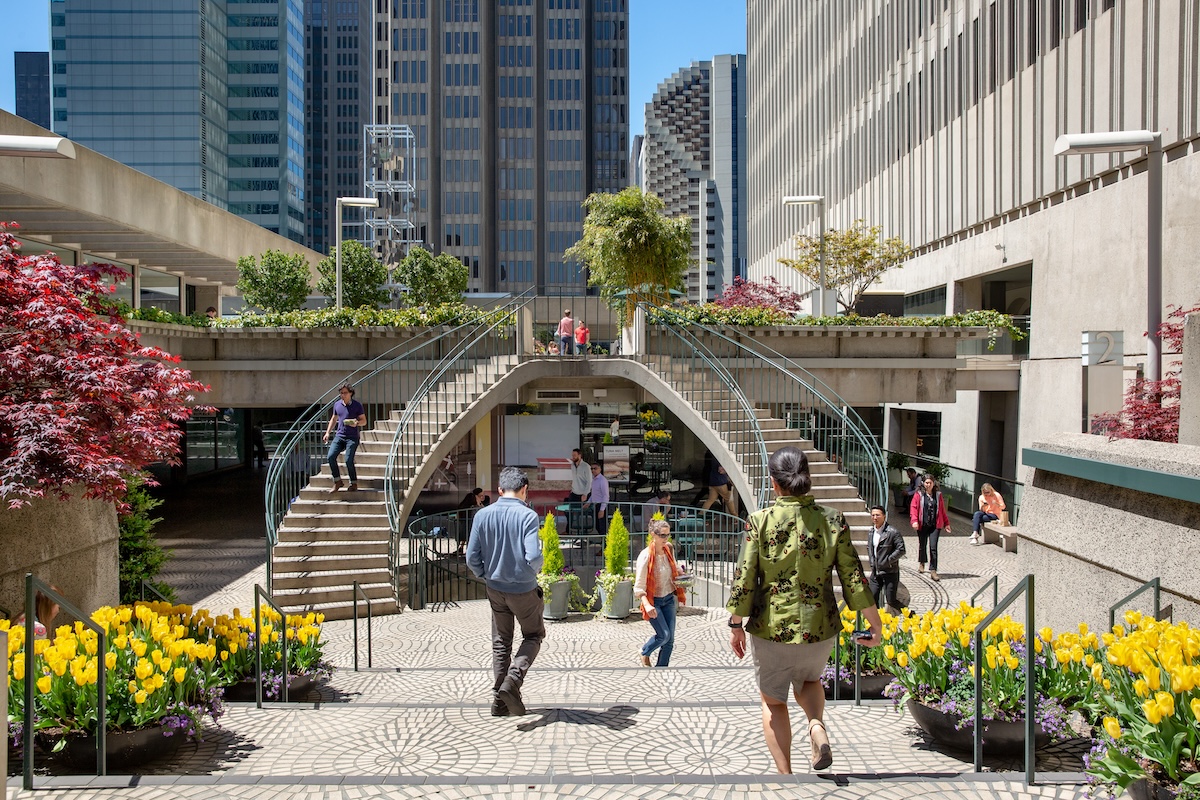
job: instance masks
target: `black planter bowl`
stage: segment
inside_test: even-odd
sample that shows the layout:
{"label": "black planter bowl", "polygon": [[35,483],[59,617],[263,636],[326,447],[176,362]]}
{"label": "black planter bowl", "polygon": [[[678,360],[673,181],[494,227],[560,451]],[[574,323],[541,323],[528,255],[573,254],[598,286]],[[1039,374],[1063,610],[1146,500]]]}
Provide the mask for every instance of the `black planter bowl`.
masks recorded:
{"label": "black planter bowl", "polygon": [[[859,678],[861,699],[882,699],[884,695],[884,689],[895,679],[890,673],[882,675],[864,675]],[[852,681],[843,679],[840,683],[839,690],[839,700],[852,700],[854,696],[854,686]],[[824,689],[826,699],[833,699],[833,687],[829,686]]]}
{"label": "black planter bowl", "polygon": [[1177,796],[1177,792],[1173,789],[1154,783],[1142,777],[1126,786],[1125,794],[1133,800],[1174,800]]}
{"label": "black planter bowl", "polygon": [[[255,680],[251,677],[224,688],[224,694],[223,698],[225,702],[257,702]],[[305,694],[316,682],[310,675],[298,675],[291,678],[288,687],[288,694],[289,702],[295,700],[297,696]],[[282,698],[268,699],[264,693],[264,701],[274,702],[282,701]]]}
{"label": "black planter bowl", "polygon": [[[956,728],[961,716],[930,708],[910,698],[906,706],[910,715],[919,727],[937,743],[950,749],[968,752],[973,750],[974,725],[966,725],[960,729]],[[1025,736],[1025,722],[1012,722],[996,720],[988,720],[983,731],[984,755],[1011,756],[1020,755],[1024,752]],[[1035,749],[1049,745],[1050,738],[1039,726],[1035,731]]]}
{"label": "black planter bowl", "polygon": [[[108,731],[105,736],[106,762],[109,771],[135,767],[171,754],[176,750],[185,737],[179,733],[165,737],[163,725],[129,731]],[[52,755],[57,760],[74,768],[92,770],[96,765],[96,741],[94,735],[68,735],[62,748]],[[38,733],[37,742],[39,748],[51,752],[59,740],[54,735]]]}

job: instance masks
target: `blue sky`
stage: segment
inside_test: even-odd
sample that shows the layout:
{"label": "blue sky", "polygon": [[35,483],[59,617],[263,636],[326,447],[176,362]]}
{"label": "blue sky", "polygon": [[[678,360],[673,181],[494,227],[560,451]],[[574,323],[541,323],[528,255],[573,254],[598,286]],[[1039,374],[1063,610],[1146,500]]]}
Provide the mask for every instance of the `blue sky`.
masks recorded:
{"label": "blue sky", "polygon": [[[644,127],[644,105],[651,97],[658,83],[693,61],[708,59],[717,54],[745,53],[745,0],[630,0],[630,69],[631,135],[641,133]],[[13,52],[20,50],[48,50],[48,0],[0,0],[4,8],[4,24],[0,26],[0,108],[14,111]]]}

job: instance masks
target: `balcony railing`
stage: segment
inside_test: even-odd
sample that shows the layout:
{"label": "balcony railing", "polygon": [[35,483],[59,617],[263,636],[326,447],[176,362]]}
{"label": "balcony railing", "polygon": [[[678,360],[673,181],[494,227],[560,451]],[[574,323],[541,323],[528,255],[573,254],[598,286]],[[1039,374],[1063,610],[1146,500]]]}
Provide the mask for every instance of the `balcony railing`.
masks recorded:
{"label": "balcony railing", "polygon": [[961,358],[996,355],[1007,355],[1022,359],[1028,358],[1030,341],[1030,316],[1012,316],[1013,325],[1024,333],[1025,338],[1015,342],[1007,332],[1001,332],[996,341],[993,349],[988,349],[988,339],[960,339],[957,344],[957,356]]}

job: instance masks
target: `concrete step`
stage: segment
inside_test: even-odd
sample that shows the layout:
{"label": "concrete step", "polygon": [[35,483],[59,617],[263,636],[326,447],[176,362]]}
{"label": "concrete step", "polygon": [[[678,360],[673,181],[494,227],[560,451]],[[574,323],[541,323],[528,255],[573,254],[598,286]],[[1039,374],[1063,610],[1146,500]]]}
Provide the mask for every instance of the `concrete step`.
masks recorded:
{"label": "concrete step", "polygon": [[[382,515],[386,519],[385,499],[382,492],[371,492],[379,495],[378,500],[373,502],[359,497],[368,493],[361,490],[355,493],[339,492],[333,495],[316,493],[316,497],[306,496],[303,490],[299,500],[293,502],[289,510],[289,515],[304,516],[332,514],[336,515],[363,516]],[[354,498],[347,501],[347,497]]]}
{"label": "concrete step", "polygon": [[278,531],[279,543],[299,544],[327,542],[380,542],[380,535],[378,529],[351,529],[343,528],[334,530],[317,528],[293,528],[283,527]]}
{"label": "concrete step", "polygon": [[[327,621],[338,620],[347,620],[353,618],[353,605],[350,601],[325,603],[300,602],[293,605],[280,604],[290,613],[302,613],[314,612],[323,614]],[[382,597],[378,599],[372,598],[372,618],[399,613],[401,609],[395,599],[391,597]],[[360,622],[364,622],[366,618],[366,604],[359,597],[359,616]]]}
{"label": "concrete step", "polygon": [[319,513],[306,513],[300,514],[289,512],[286,518],[285,527],[291,530],[311,530],[332,528],[358,530],[388,530],[388,519],[385,508],[382,513],[366,514]]}
{"label": "concrete step", "polygon": [[388,570],[388,558],[386,552],[381,556],[342,556],[334,555],[318,558],[311,557],[298,559],[282,558],[273,558],[272,564],[275,576],[312,575],[322,573],[336,573],[349,571]]}
{"label": "concrete step", "polygon": [[[390,575],[385,565],[381,568],[303,573],[294,572],[284,573],[275,572],[273,576],[273,591],[287,591],[294,594],[301,591],[318,590],[323,591],[331,589],[352,587],[354,579],[363,584],[373,584],[390,585]],[[277,569],[274,562],[273,569]]]}
{"label": "concrete step", "polygon": [[350,556],[387,556],[389,549],[388,541],[371,540],[357,541],[334,540],[330,541],[278,544],[273,549],[272,554],[274,559],[309,559]]}

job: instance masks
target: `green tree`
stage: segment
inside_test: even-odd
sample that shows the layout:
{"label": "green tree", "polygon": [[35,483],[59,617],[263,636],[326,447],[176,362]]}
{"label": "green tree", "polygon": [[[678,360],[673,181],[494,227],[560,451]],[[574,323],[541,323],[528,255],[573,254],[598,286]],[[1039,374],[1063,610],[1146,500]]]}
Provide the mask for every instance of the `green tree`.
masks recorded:
{"label": "green tree", "polygon": [[425,248],[413,247],[393,271],[393,280],[407,288],[404,302],[411,306],[430,306],[460,302],[468,282],[468,270],[461,260],[447,253],[434,256]]}
{"label": "green tree", "polygon": [[[864,220],[858,219],[846,230],[830,229],[825,232],[825,284],[828,289],[837,289],[838,304],[846,311],[852,310],[869,287],[881,281],[881,277],[887,270],[901,267],[901,262],[912,255],[913,249],[898,237],[882,239],[882,225],[868,226]],[[815,286],[819,284],[821,243],[820,236],[797,235],[794,242],[799,253],[796,259],[780,259],[780,263],[797,270]]]}
{"label": "green tree", "polygon": [[276,250],[267,250],[258,260],[253,256],[241,256],[237,262],[240,276],[237,285],[247,304],[267,311],[284,312],[298,309],[304,305],[310,290],[310,266],[301,254],[288,255]]}
{"label": "green tree", "polygon": [[541,571],[542,575],[556,580],[561,577],[565,568],[565,560],[561,549],[561,545],[553,513],[547,513],[543,524],[539,531],[543,552],[543,565]]}
{"label": "green tree", "polygon": [[624,576],[629,562],[629,546],[630,542],[628,530],[624,523],[620,510],[615,510],[612,515],[605,541],[605,572],[613,575]]}
{"label": "green tree", "polygon": [[586,214],[582,239],[566,252],[566,258],[579,261],[589,268],[589,285],[600,287],[601,296],[613,302],[623,300],[622,317],[627,320],[639,300],[665,305],[670,302],[670,290],[681,287],[685,273],[691,264],[691,223],[686,215],[671,219],[663,215],[664,202],[655,195],[632,185],[616,194],[595,193],[589,196],[584,203]]}
{"label": "green tree", "polygon": [[170,552],[165,550],[159,545],[152,529],[162,518],[151,518],[151,512],[164,502],[151,496],[144,486],[144,478],[135,478],[127,481],[127,493],[125,499],[128,509],[118,517],[119,535],[119,595],[122,603],[131,603],[141,598],[141,583],[143,579],[149,581],[163,596],[174,599],[174,590],[164,583],[154,580],[163,565],[170,558]]}
{"label": "green tree", "polygon": [[[342,292],[343,306],[347,308],[367,307],[376,309],[389,301],[390,296],[384,285],[387,281],[387,271],[368,247],[357,241],[342,241]],[[331,248],[330,255],[318,263],[319,278],[316,292],[328,296],[332,307],[336,293],[336,248]]]}

